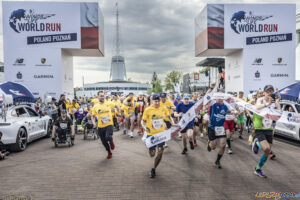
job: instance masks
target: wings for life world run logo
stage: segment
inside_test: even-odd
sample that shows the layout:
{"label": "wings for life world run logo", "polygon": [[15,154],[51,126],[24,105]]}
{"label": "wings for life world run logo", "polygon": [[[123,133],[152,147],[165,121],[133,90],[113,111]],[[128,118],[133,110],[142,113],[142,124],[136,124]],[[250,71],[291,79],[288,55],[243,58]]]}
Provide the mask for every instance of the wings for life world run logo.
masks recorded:
{"label": "wings for life world run logo", "polygon": [[30,31],[35,32],[51,31],[52,32],[61,32],[61,23],[46,23],[40,22],[40,20],[44,20],[53,16],[55,16],[55,14],[41,14],[37,13],[32,9],[27,10],[29,11],[22,9],[17,9],[12,12],[9,19],[9,24],[12,29],[17,33],[20,33],[25,31],[28,32]]}
{"label": "wings for life world run logo", "polygon": [[234,13],[231,19],[230,24],[231,27],[234,32],[238,34],[246,32],[278,32],[278,24],[264,24],[263,22],[268,19],[274,16],[272,15],[254,15],[252,11],[250,11],[248,15],[247,12],[243,11],[239,11],[235,13]]}

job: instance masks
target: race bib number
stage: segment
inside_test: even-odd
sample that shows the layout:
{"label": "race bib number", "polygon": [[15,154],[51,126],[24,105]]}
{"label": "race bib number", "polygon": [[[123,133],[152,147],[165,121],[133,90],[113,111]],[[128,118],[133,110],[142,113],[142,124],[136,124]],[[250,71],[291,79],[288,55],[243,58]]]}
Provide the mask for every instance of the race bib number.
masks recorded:
{"label": "race bib number", "polygon": [[272,127],[272,120],[267,118],[263,118],[262,123],[263,124],[263,128],[268,129]]}
{"label": "race bib number", "polygon": [[141,108],[142,106],[143,108],[144,103],[142,102],[138,102]]}
{"label": "race bib number", "polygon": [[230,121],[230,120],[234,120],[235,118],[235,116],[233,115],[226,115],[225,118],[225,120]]}
{"label": "race bib number", "polygon": [[66,129],[67,127],[67,123],[60,123],[60,128],[62,129]]}
{"label": "race bib number", "polygon": [[163,119],[160,119],[156,120],[152,120],[152,124],[154,129],[156,130],[161,128],[163,124]]}
{"label": "race bib number", "polygon": [[107,114],[107,116],[101,117],[101,120],[103,124],[106,124],[110,122],[110,118]]}
{"label": "race bib number", "polygon": [[225,130],[223,126],[219,127],[215,127],[215,135],[217,136],[221,136],[225,135]]}

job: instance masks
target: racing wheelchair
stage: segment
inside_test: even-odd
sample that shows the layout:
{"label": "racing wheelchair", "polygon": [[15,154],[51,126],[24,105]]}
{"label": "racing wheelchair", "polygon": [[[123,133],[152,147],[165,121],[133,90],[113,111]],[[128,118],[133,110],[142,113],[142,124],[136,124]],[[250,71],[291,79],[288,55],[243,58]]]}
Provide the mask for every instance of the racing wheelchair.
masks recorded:
{"label": "racing wheelchair", "polygon": [[58,147],[58,144],[68,144],[68,147],[70,147],[74,145],[74,138],[72,141],[71,129],[64,129],[58,128],[55,133],[54,143],[55,147]]}
{"label": "racing wheelchair", "polygon": [[98,138],[97,130],[94,128],[92,123],[90,122],[85,122],[87,123],[83,124],[83,139],[86,140],[88,139],[89,135],[95,140]]}

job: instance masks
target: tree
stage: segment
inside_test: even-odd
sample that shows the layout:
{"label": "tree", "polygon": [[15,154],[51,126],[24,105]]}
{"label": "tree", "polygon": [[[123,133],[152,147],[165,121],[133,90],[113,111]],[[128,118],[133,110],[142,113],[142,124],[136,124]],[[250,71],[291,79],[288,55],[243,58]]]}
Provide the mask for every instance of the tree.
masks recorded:
{"label": "tree", "polygon": [[171,72],[166,76],[165,81],[165,88],[166,90],[170,90],[174,92],[174,84],[179,83],[182,76],[182,73],[177,71],[173,71]]}
{"label": "tree", "polygon": [[150,93],[162,93],[162,87],[161,80],[157,79],[153,84],[154,85],[152,89],[151,88]]}
{"label": "tree", "polygon": [[153,88],[154,88],[154,85],[155,83],[158,79],[158,77],[155,71],[154,71],[151,83]]}

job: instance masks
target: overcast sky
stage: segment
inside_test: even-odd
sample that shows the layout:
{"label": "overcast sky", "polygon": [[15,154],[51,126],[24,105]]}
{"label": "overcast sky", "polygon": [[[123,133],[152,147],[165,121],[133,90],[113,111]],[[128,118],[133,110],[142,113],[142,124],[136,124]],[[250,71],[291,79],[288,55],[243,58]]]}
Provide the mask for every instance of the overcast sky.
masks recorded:
{"label": "overcast sky", "polygon": [[[119,0],[120,25],[122,42],[121,49],[124,56],[127,73],[127,77],[135,81],[145,82],[150,81],[154,70],[158,73],[160,79],[164,80],[165,75],[172,70],[177,70],[186,73],[200,70],[194,65],[203,58],[195,58],[194,53],[194,18],[199,13],[206,3],[268,3],[297,3],[297,0],[291,0],[281,1],[275,0],[271,1],[251,0],[227,0],[223,1],[197,0]],[[110,68],[111,57],[114,51],[115,35],[115,0],[100,0],[99,2],[104,16],[105,24],[105,57],[99,57],[95,58],[89,57],[74,57],[74,86],[82,86],[82,77],[83,75],[86,83],[93,83],[103,81],[108,81]],[[1,20],[0,33],[0,61],[3,61],[2,12],[2,1],[1,3],[0,16]],[[297,13],[300,13],[300,6],[297,4]],[[79,0],[72,0],[64,2],[76,2]],[[80,1],[85,2],[85,0]]]}

